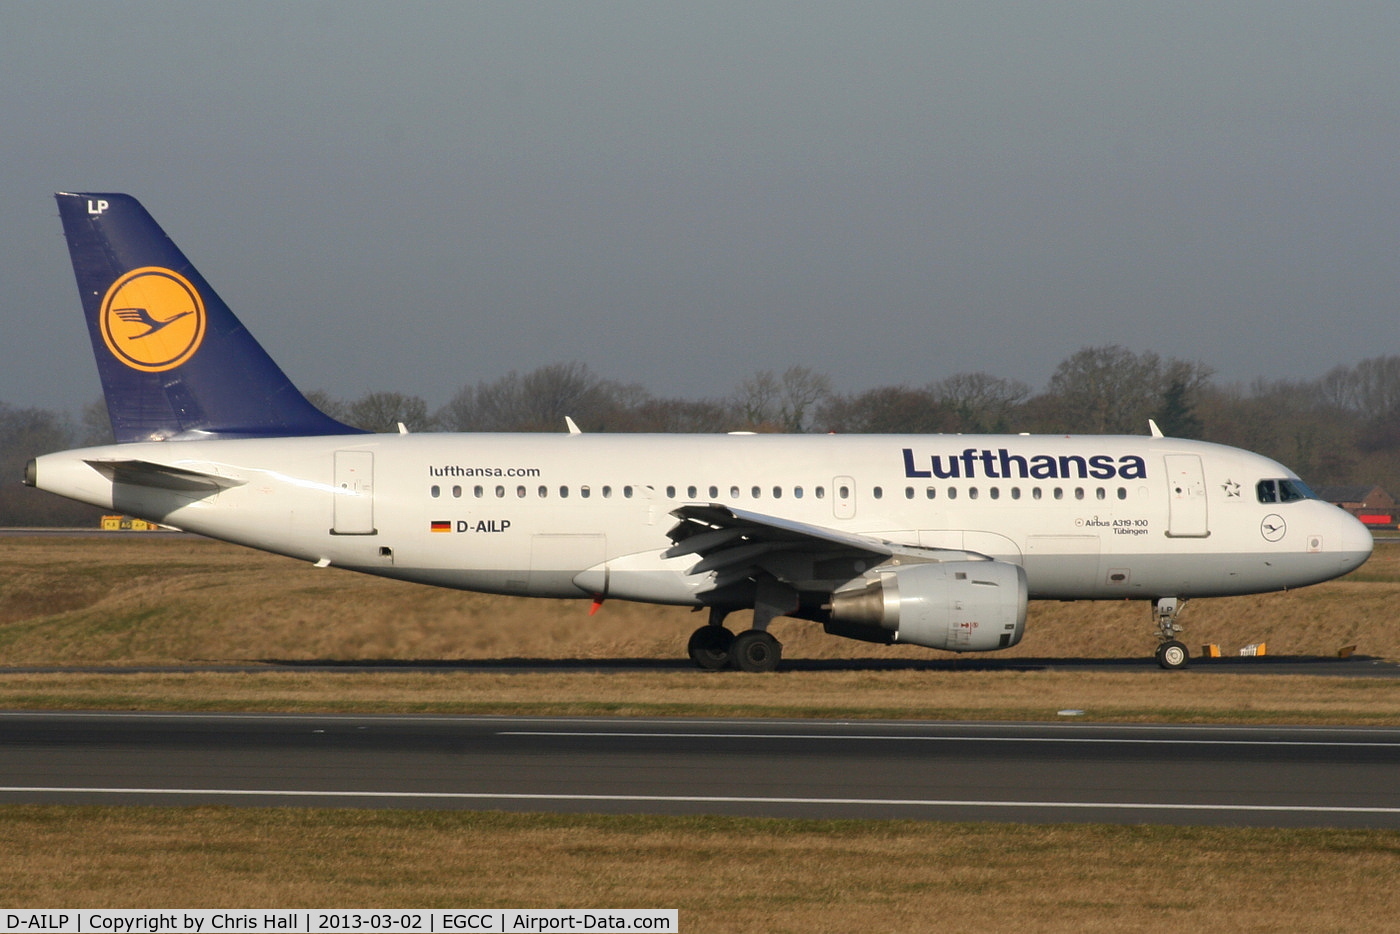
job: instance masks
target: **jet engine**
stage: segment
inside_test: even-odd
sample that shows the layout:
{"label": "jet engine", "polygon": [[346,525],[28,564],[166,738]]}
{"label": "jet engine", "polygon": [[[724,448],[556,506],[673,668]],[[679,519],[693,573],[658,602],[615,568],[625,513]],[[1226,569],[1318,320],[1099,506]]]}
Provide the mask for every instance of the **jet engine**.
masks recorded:
{"label": "jet engine", "polygon": [[990,651],[1014,646],[1023,637],[1027,606],[1027,581],[1022,567],[1002,561],[962,560],[878,568],[873,576],[832,594],[829,609],[831,622],[847,634],[872,641],[908,643],[955,651]]}

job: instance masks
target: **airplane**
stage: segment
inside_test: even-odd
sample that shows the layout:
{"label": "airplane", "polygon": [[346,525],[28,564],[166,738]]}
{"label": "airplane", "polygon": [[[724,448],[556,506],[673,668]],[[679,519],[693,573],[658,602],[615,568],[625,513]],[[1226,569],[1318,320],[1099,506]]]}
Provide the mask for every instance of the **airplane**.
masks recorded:
{"label": "airplane", "polygon": [[[308,402],[136,198],[116,193],[56,194],[116,443],[38,456],[26,466],[26,484],[107,509],[312,563],[449,588],[533,597],[688,606],[709,614],[687,643],[689,657],[702,669],[774,670],[782,647],[767,628],[779,615],[817,622],[830,634],[868,642],[974,653],[1014,647],[1024,635],[1028,600],[1140,600],[1150,605],[1160,666],[1179,670],[1191,660],[1177,615],[1187,599],[1278,591],[1326,581],[1358,568],[1372,553],[1372,535],[1356,518],[1315,496],[1296,474],[1267,457],[1219,444],[1164,437],[1153,423],[1143,436],[658,434],[584,433],[570,420],[555,433],[369,433],[338,422]],[[730,613],[752,610],[750,629],[736,634],[724,624]]]}

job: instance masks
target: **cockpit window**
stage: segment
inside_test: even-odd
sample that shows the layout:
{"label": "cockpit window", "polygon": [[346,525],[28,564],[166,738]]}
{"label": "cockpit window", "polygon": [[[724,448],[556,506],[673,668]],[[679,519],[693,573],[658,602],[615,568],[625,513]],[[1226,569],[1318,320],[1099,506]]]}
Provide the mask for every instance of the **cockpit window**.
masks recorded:
{"label": "cockpit window", "polygon": [[1259,502],[1268,504],[1279,503],[1286,503],[1319,498],[1301,480],[1293,479],[1270,479],[1259,481],[1256,488]]}

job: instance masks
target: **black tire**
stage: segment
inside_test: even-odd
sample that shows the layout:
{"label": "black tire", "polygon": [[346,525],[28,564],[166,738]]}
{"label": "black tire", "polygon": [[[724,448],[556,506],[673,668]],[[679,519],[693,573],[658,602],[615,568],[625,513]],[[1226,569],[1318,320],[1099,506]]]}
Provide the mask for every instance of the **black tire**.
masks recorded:
{"label": "black tire", "polygon": [[769,672],[776,669],[781,659],[781,644],[771,635],[765,631],[749,630],[736,637],[730,651],[730,656],[735,666],[745,672]]}
{"label": "black tire", "polygon": [[1168,670],[1178,670],[1188,666],[1190,658],[1189,651],[1186,645],[1176,640],[1170,640],[1161,644],[1156,651],[1156,657],[1160,666]]}
{"label": "black tire", "polygon": [[735,640],[734,634],[723,626],[705,625],[696,630],[690,638],[688,645],[688,653],[693,662],[701,669],[710,671],[726,669],[731,663],[731,648]]}

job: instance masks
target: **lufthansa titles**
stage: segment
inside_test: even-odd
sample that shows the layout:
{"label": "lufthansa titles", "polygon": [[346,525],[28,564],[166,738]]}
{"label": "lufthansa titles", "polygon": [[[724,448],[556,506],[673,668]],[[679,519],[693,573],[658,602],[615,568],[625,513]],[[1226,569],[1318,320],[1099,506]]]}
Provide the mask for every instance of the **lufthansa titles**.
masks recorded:
{"label": "lufthansa titles", "polygon": [[990,479],[1145,479],[1147,475],[1146,463],[1143,457],[1136,455],[1115,456],[1107,453],[1084,455],[1016,454],[1005,448],[993,449],[967,448],[959,454],[916,454],[912,448],[904,448],[902,452],[905,478],[971,479],[980,477]]}

